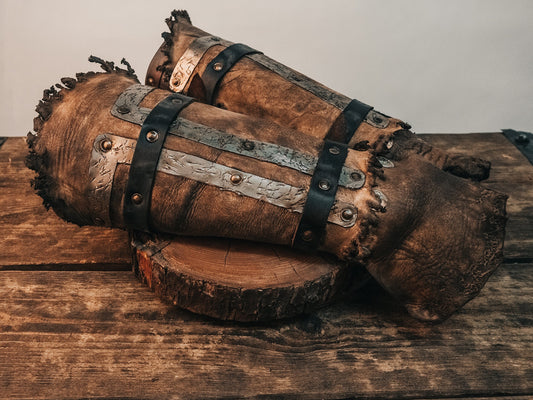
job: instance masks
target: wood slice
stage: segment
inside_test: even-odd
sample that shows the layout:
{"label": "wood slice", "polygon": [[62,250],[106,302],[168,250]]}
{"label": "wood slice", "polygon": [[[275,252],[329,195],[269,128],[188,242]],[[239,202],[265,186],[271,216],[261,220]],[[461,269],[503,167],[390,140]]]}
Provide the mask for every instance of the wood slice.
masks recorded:
{"label": "wood slice", "polygon": [[262,244],[239,240],[198,237],[184,237],[168,239],[140,234],[134,234],[132,240],[134,255],[134,270],[139,279],[147,284],[163,300],[191,311],[220,319],[240,321],[260,321],[285,318],[313,310],[326,304],[345,293],[355,290],[368,281],[369,275],[362,266],[350,265],[336,261],[332,256],[307,254],[282,246]]}

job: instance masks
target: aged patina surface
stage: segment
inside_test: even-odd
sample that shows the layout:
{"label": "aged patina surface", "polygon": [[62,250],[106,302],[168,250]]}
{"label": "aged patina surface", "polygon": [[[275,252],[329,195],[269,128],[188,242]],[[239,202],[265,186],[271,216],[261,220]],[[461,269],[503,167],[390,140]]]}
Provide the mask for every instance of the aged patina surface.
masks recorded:
{"label": "aged patina surface", "polygon": [[[358,172],[353,177],[355,185],[338,185],[322,238],[317,244],[318,249],[337,257],[339,268],[350,268],[349,264],[362,263],[379,283],[397,297],[416,318],[435,321],[444,319],[477,294],[491,274],[501,262],[505,219],[505,196],[479,185],[444,172],[410,152],[398,151],[385,168],[377,159],[373,151],[361,148],[346,150],[344,169]],[[308,171],[289,160],[284,161],[255,158],[249,143],[265,142],[264,148],[274,145],[296,155],[295,159],[320,159],[326,151],[322,140],[266,121],[216,108],[199,102],[193,102],[181,111],[174,127],[170,127],[150,196],[149,223],[151,231],[171,234],[224,237],[293,246],[301,217],[301,206],[313,180]],[[136,110],[134,103],[122,104],[120,98],[135,98],[136,80],[131,71],[117,69],[110,63],[96,59],[107,72],[79,74],[78,81],[71,80],[58,92],[54,89],[45,92],[45,98],[39,105],[35,126],[36,134],[28,136],[31,152],[27,165],[39,172],[34,186],[56,213],[73,222],[81,224],[127,227],[122,212],[133,146],[138,139],[141,115],[130,119],[122,116]],[[169,95],[167,91],[146,89],[138,109],[153,109]],[[197,140],[201,135],[190,135],[203,126],[219,141]],[[314,190],[329,192],[333,183],[320,180]],[[341,152],[334,144],[327,153],[334,157]],[[242,142],[242,149],[231,146],[237,138]],[[140,194],[134,192],[134,202],[143,202]],[[86,178],[78,172],[94,171]],[[394,152],[393,142],[388,151]]]}

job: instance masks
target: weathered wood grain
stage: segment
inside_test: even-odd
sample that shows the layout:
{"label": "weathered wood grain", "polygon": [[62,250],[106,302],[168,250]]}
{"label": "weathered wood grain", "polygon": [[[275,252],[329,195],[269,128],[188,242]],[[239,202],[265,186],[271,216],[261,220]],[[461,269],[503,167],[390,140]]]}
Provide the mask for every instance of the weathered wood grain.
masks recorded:
{"label": "weathered wood grain", "polygon": [[422,135],[424,139],[434,145],[455,153],[480,157],[489,160],[492,164],[491,173],[489,179],[483,183],[489,187],[500,191],[509,195],[507,206],[508,217],[504,253],[507,260],[520,259],[533,259],[533,167],[522,153],[500,133],[474,133],[472,134],[430,134]]}
{"label": "weathered wood grain", "polygon": [[34,173],[25,167],[24,160],[27,153],[27,147],[23,138],[9,138],[0,149],[0,250],[0,268],[26,267],[31,268],[46,264],[48,269],[53,265],[69,268],[77,265],[87,269],[93,266],[100,269],[102,264],[111,269],[127,267],[131,261],[128,236],[125,231],[91,227],[80,227],[67,223],[55,215],[53,211],[46,211],[42,204],[42,200],[29,185]]}
{"label": "weathered wood grain", "polygon": [[300,318],[268,325],[221,323],[165,306],[131,275],[118,272],[40,272],[0,271],[0,294],[3,304],[0,316],[0,398],[185,398],[189,399],[232,398],[342,399],[347,398],[434,398],[533,395],[532,297],[533,293],[532,264],[506,265],[490,280],[482,294],[442,325],[428,325],[411,320],[383,291],[371,286],[356,299]]}

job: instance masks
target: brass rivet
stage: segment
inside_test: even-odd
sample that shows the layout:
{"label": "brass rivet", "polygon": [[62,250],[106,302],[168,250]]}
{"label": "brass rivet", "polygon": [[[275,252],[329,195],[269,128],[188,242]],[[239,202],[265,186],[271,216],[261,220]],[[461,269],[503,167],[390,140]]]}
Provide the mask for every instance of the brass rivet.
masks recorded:
{"label": "brass rivet", "polygon": [[339,148],[334,146],[332,147],[330,147],[329,150],[330,154],[334,155],[338,155],[340,152]]}
{"label": "brass rivet", "polygon": [[213,65],[213,69],[218,72],[219,70],[220,72],[223,68],[223,63],[219,62],[217,62]]}
{"label": "brass rivet", "polygon": [[311,230],[307,230],[302,233],[301,237],[303,241],[308,242],[312,241],[313,237],[313,232]]}
{"label": "brass rivet", "polygon": [[131,197],[131,201],[135,204],[139,205],[143,201],[143,197],[142,195],[138,193],[134,193]]}
{"label": "brass rivet", "polygon": [[355,214],[354,210],[350,208],[345,208],[347,209],[343,209],[341,213],[341,218],[342,220],[347,222],[352,220],[354,218]]}
{"label": "brass rivet", "polygon": [[391,149],[393,147],[393,143],[394,144],[392,139],[388,141],[387,140],[386,147],[387,149]]}
{"label": "brass rivet", "polygon": [[255,144],[252,142],[247,140],[243,142],[243,145],[244,149],[251,151],[252,150],[255,148]]}
{"label": "brass rivet", "polygon": [[321,190],[326,191],[330,189],[331,187],[330,183],[326,180],[321,180],[320,182],[319,180],[318,186]]}
{"label": "brass rivet", "polygon": [[238,174],[232,174],[230,178],[231,183],[236,185],[241,183],[242,181],[242,176]]}
{"label": "brass rivet", "polygon": [[147,80],[147,82],[149,85],[153,85],[154,81],[154,78],[153,77],[149,77]]}
{"label": "brass rivet", "polygon": [[106,138],[107,139],[103,139],[100,143],[100,149],[105,152],[107,152],[111,150],[113,145],[111,140]]}
{"label": "brass rivet", "polygon": [[170,101],[174,104],[181,104],[182,102],[182,100],[178,98],[174,98]]}
{"label": "brass rivet", "polygon": [[157,141],[159,137],[159,133],[157,131],[153,130],[152,130],[146,133],[146,140],[151,143],[153,143]]}
{"label": "brass rivet", "polygon": [[127,114],[131,111],[129,107],[125,106],[119,106],[117,109],[117,111],[121,114]]}

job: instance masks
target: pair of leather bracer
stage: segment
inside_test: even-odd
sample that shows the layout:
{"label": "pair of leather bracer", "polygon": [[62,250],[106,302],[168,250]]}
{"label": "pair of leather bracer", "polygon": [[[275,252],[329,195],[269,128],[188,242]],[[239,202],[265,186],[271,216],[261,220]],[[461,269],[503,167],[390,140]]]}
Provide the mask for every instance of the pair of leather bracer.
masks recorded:
{"label": "pair of leather bracer", "polygon": [[[39,173],[33,184],[48,206],[63,218],[81,225],[100,225],[176,235],[211,236],[250,240],[330,253],[343,265],[363,264],[379,283],[403,302],[412,315],[423,320],[442,320],[475,296],[501,261],[505,220],[505,196],[443,171],[454,158],[431,148],[423,159],[418,153],[425,144],[414,137],[402,122],[370,110],[361,118],[350,139],[339,141],[339,134],[346,131],[346,121],[353,125],[352,116],[336,107],[324,107],[324,99],[314,100],[315,94],[278,74],[271,87],[290,87],[304,97],[288,108],[284,102],[292,96],[270,95],[260,107],[253,101],[254,91],[266,79],[255,70],[262,68],[253,60],[241,59],[233,68],[249,63],[250,75],[240,72],[230,78],[233,69],[227,70],[212,92],[216,104],[238,111],[257,110],[261,117],[239,114],[157,88],[140,85],[129,69],[124,71],[102,61],[106,73],[79,74],[76,79],[64,79],[62,90],[49,89],[37,108],[39,114],[34,123],[35,134],[30,135],[28,165]],[[255,76],[251,90],[238,90],[230,84],[243,85]],[[183,14],[175,14],[170,26],[183,26]],[[198,38],[207,36],[187,23],[186,27]],[[193,73],[188,81],[189,89],[199,75]],[[197,82],[200,100],[207,100],[201,93],[202,82]],[[461,165],[475,165],[477,161],[462,160]],[[381,119],[381,123],[368,121],[369,116]],[[298,108],[304,118],[294,118]],[[208,65],[215,57],[200,62]],[[314,118],[311,106],[319,110]]]}

